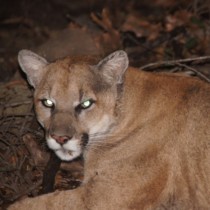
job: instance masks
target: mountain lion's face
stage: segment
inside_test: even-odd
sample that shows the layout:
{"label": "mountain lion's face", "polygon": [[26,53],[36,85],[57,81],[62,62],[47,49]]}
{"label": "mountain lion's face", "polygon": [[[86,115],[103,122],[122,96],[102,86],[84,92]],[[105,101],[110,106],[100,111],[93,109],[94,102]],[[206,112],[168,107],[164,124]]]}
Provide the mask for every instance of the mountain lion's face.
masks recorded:
{"label": "mountain lion's face", "polygon": [[80,155],[84,146],[87,144],[90,138],[100,134],[108,132],[114,120],[114,112],[116,95],[109,86],[99,79],[97,74],[87,65],[65,65],[58,69],[57,64],[52,64],[47,67],[51,70],[46,75],[44,81],[40,85],[35,94],[35,100],[37,116],[40,123],[42,124],[46,131],[46,139],[49,146],[61,159],[70,160]]}
{"label": "mountain lion's face", "polygon": [[79,61],[75,62],[69,58],[49,64],[45,59],[29,51],[23,50],[19,55],[19,62],[22,68],[26,73],[30,84],[35,88],[34,98],[35,104],[35,108],[38,120],[45,130],[46,134],[46,140],[49,147],[63,160],[71,160],[81,155],[85,147],[89,144],[99,141],[105,135],[110,132],[116,121],[117,117],[117,103],[119,95],[119,86],[122,86],[123,80],[123,74],[127,68],[128,62],[126,54],[122,51],[118,51],[112,54],[93,67],[87,63]]}

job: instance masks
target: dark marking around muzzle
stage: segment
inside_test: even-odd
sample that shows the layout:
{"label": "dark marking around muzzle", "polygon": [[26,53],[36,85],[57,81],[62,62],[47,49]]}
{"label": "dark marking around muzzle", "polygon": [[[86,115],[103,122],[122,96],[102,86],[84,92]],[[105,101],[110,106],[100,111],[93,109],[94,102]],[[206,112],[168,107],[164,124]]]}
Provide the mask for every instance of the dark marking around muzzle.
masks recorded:
{"label": "dark marking around muzzle", "polygon": [[82,140],[82,146],[85,147],[88,143],[89,139],[89,135],[87,133],[83,133],[81,140]]}

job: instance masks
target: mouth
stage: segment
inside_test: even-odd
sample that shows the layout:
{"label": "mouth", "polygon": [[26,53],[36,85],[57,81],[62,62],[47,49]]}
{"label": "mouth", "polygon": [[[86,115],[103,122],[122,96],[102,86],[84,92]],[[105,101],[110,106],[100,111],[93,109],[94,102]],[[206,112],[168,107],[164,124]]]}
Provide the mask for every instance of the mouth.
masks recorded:
{"label": "mouth", "polygon": [[73,153],[70,149],[70,151],[67,151],[67,152],[71,157]]}
{"label": "mouth", "polygon": [[81,138],[76,138],[74,137],[67,141],[66,143],[62,144],[58,143],[54,138],[50,137],[46,138],[47,139],[47,143],[50,149],[52,149],[58,157],[62,160],[66,161],[70,161],[78,157],[82,154],[84,149],[88,143],[89,138],[88,134],[84,133]]}
{"label": "mouth", "polygon": [[82,154],[82,146],[80,144],[80,140],[78,139],[73,139],[69,141],[62,145],[58,143],[53,139],[52,138],[48,138],[47,141],[47,143],[50,149],[54,151],[57,156],[62,160],[66,161],[70,161],[78,157]]}
{"label": "mouth", "polygon": [[72,156],[74,151],[70,150],[67,150],[62,147],[62,148],[55,150],[54,149],[55,154],[57,152],[61,152],[65,154],[67,154],[71,156]]}
{"label": "mouth", "polygon": [[57,156],[62,160],[66,161],[70,161],[76,159],[78,157],[82,154],[82,151],[79,149],[78,149],[74,151],[72,150],[68,150],[61,148],[62,149],[54,150],[54,151]]}

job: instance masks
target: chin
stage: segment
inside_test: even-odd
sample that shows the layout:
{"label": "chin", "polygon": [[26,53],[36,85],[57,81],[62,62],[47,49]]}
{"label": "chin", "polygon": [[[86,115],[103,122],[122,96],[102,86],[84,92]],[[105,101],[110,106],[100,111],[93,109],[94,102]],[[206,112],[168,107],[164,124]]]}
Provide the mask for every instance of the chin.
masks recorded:
{"label": "chin", "polygon": [[61,160],[66,161],[70,161],[75,159],[81,155],[81,152],[79,151],[74,151],[60,150],[56,150],[55,153]]}

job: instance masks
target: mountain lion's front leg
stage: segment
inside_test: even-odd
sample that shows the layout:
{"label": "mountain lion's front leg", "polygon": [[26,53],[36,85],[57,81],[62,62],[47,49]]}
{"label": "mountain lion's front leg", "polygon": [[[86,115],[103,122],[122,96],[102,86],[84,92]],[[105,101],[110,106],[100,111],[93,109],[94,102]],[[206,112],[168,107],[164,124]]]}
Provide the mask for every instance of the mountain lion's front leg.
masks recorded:
{"label": "mountain lion's front leg", "polygon": [[82,210],[86,209],[83,197],[83,187],[80,187],[74,190],[60,191],[59,191],[52,193],[33,198],[28,198],[21,201],[17,202],[9,207],[8,210],[59,210]]}

